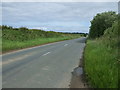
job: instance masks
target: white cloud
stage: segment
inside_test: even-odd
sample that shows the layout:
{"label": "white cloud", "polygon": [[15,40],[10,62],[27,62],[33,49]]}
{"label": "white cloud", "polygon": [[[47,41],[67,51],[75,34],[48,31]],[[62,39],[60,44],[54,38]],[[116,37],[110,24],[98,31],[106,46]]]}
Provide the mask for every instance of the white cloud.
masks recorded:
{"label": "white cloud", "polygon": [[3,24],[4,24],[17,27],[25,26],[31,28],[35,27],[39,29],[39,28],[44,27],[46,27],[42,29],[48,28],[47,30],[64,31],[80,31],[87,32],[89,31],[90,21],[93,17],[94,16],[98,13],[100,13],[106,11],[118,11],[117,4],[118,3],[108,2],[98,2],[100,3],[92,2],[86,2],[63,3],[65,2],[57,3],[48,3],[38,2],[40,3],[26,2],[27,3],[23,2],[8,2],[10,3],[3,2],[2,6],[3,16]]}
{"label": "white cloud", "polygon": [[43,30],[47,30],[47,27],[32,27],[29,29],[38,29]]}
{"label": "white cloud", "polygon": [[2,2],[118,2],[120,0],[2,0]]}

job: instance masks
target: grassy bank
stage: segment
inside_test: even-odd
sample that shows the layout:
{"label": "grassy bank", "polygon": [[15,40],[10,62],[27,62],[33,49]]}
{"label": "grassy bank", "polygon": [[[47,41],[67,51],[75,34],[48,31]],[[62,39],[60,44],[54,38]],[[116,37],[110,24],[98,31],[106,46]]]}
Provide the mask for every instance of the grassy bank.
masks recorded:
{"label": "grassy bank", "polygon": [[2,51],[3,53],[8,51],[20,49],[34,46],[39,45],[40,45],[53,42],[59,41],[72,39],[81,37],[82,36],[84,35],[82,34],[80,34],[76,33],[78,34],[73,33],[75,34],[67,33],[62,33],[50,31],[46,31],[34,29],[29,29],[24,27],[20,28],[14,28],[6,26],[3,26],[2,29]]}
{"label": "grassy bank", "polygon": [[[69,37],[58,37],[58,38],[38,38],[38,39],[28,40],[28,41],[23,41],[23,42],[20,42],[20,41],[10,41],[10,40],[4,40],[2,44],[2,50],[3,50],[3,52],[6,52],[11,50],[17,50],[17,49],[27,48],[27,47],[36,46],[37,45],[47,44],[47,43],[56,42],[56,41],[69,40],[69,39],[74,39]],[[75,38],[75,37],[74,37]],[[77,37],[76,38],[77,38]]]}
{"label": "grassy bank", "polygon": [[120,45],[119,46],[120,42],[120,41],[118,37],[118,23],[116,23],[118,22],[114,23],[112,27],[107,29],[104,33],[103,37],[97,38],[93,40],[88,39],[87,41],[87,45],[86,45],[84,57],[85,63],[85,69],[86,75],[90,85],[95,88],[118,88],[118,68],[120,59],[119,58],[118,53],[118,49]]}

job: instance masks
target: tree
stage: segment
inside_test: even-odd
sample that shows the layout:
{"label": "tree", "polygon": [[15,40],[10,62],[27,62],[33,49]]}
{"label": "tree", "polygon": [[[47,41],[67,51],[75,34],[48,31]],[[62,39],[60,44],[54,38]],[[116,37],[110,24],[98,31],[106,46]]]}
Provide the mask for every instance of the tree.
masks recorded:
{"label": "tree", "polygon": [[105,30],[110,27],[112,27],[112,25],[117,19],[117,14],[115,12],[111,11],[108,12],[100,13],[95,16],[91,22],[90,30],[89,37],[90,38],[95,38],[99,37],[103,35]]}
{"label": "tree", "polygon": [[13,29],[13,27],[5,25],[1,25],[3,26],[0,26],[2,29],[2,30],[9,29]]}
{"label": "tree", "polygon": [[28,28],[24,27],[20,27],[19,30],[28,30]]}

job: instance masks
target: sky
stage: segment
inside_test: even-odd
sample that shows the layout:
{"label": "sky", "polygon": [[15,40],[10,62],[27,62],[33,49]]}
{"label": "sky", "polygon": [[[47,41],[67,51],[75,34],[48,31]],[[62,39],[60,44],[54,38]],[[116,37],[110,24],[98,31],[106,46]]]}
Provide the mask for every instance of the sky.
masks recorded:
{"label": "sky", "polygon": [[118,12],[118,3],[116,2],[2,2],[2,25],[7,25],[15,27],[25,27],[37,29],[42,29],[47,31],[66,32],[74,32],[87,33],[89,32],[90,22],[97,13],[99,13],[107,11],[114,11]]}

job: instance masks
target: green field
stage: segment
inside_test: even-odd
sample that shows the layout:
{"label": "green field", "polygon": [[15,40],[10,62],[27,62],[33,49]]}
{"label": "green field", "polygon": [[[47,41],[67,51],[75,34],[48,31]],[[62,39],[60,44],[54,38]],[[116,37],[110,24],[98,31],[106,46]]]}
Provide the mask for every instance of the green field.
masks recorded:
{"label": "green field", "polygon": [[35,46],[44,44],[58,41],[67,40],[81,37],[82,35],[83,37],[83,34],[73,33],[75,34],[67,33],[63,33],[50,31],[46,31],[34,29],[29,29],[24,27],[20,28],[14,28],[6,26],[2,26],[2,51],[3,53],[8,51],[21,49],[24,48]]}
{"label": "green field", "polygon": [[112,26],[113,27],[109,28],[106,30],[105,31],[103,36],[99,38],[93,39],[89,39],[87,40],[87,44],[85,50],[84,57],[85,63],[84,61],[85,66],[85,70],[86,76],[88,81],[91,86],[91,87],[98,88],[118,88],[118,70],[119,70],[118,68],[120,60],[118,53],[118,49],[120,48],[120,39],[118,37],[118,26],[120,26],[120,24],[117,23],[119,22],[115,22]]}

